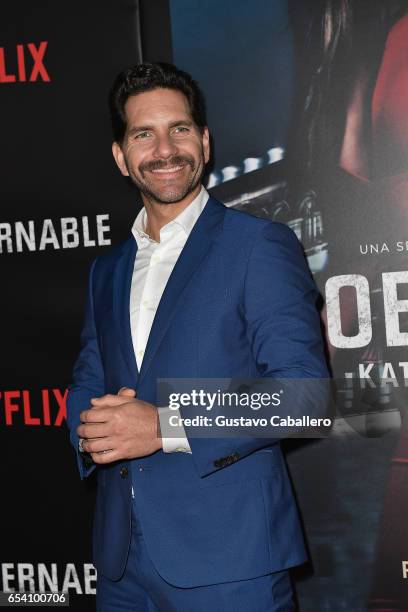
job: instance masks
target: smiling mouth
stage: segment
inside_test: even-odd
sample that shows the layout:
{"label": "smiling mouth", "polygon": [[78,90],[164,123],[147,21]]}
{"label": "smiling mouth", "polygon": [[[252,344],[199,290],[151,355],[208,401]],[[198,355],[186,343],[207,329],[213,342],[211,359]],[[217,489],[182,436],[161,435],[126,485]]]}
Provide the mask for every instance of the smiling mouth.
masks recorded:
{"label": "smiling mouth", "polygon": [[175,174],[181,171],[186,166],[182,165],[176,165],[178,166],[173,166],[164,168],[156,169],[152,169],[151,172],[155,174],[163,174],[161,175],[168,174]]}

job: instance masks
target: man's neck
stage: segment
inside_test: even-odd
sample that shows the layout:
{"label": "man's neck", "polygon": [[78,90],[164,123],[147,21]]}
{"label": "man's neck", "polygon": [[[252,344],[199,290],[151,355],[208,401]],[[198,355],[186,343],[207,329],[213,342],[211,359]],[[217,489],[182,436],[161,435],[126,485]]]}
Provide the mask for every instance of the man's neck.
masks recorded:
{"label": "man's neck", "polygon": [[154,240],[158,242],[160,241],[160,231],[162,228],[173,220],[194,201],[201,191],[201,183],[197,188],[182,200],[178,202],[164,204],[152,201],[142,197],[146,212],[146,223],[145,232]]}

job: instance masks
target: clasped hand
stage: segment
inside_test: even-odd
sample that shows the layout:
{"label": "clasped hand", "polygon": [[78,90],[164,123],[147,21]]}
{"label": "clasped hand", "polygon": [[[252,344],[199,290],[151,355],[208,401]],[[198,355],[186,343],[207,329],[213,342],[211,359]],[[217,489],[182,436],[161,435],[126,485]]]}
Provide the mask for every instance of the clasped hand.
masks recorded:
{"label": "clasped hand", "polygon": [[78,436],[83,439],[82,446],[83,450],[90,453],[94,462],[100,464],[110,463],[119,460],[137,458],[151,454],[162,447],[162,441],[158,434],[158,428],[157,409],[153,405],[138,399],[134,390],[124,388],[119,391],[118,395],[109,394],[101,397],[92,399],[90,409],[81,412],[80,416],[81,422],[77,429]]}

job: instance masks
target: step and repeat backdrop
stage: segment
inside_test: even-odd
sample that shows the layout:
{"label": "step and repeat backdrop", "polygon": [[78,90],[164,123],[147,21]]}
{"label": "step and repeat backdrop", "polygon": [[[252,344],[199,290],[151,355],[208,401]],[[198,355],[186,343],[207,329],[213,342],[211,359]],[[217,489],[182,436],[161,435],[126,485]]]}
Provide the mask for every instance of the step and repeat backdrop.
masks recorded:
{"label": "step and repeat backdrop", "polygon": [[108,89],[119,70],[140,60],[138,0],[38,1],[19,0],[2,3],[0,31],[1,163],[0,261],[2,290],[0,322],[2,348],[0,394],[1,465],[2,499],[0,544],[1,590],[69,590],[72,609],[92,611],[96,581],[91,555],[91,531],[95,482],[80,483],[76,469],[74,453],[69,446],[65,421],[67,388],[79,346],[79,333],[83,315],[86,281],[90,264],[96,256],[124,238],[140,204],[113,166],[110,148],[111,138],[107,101]]}
{"label": "step and repeat backdrop", "polygon": [[118,173],[112,160],[107,94],[116,72],[141,60],[170,60],[193,74],[206,93],[213,154],[204,183],[226,205],[290,225],[301,241],[310,267],[321,292],[322,327],[334,380],[335,425],[329,440],[285,441],[286,454],[304,524],[312,562],[293,572],[301,611],[401,611],[408,609],[408,434],[405,413],[408,402],[408,2],[383,0],[252,0],[175,0],[139,3],[135,0],[36,2],[4,2],[0,31],[0,75],[2,154],[1,175],[0,250],[2,289],[0,324],[2,341],[0,403],[3,500],[0,541],[1,591],[68,590],[73,610],[93,610],[96,581],[90,546],[95,482],[80,482],[65,426],[67,387],[78,348],[87,275],[92,259],[126,237],[140,205],[137,195]]}

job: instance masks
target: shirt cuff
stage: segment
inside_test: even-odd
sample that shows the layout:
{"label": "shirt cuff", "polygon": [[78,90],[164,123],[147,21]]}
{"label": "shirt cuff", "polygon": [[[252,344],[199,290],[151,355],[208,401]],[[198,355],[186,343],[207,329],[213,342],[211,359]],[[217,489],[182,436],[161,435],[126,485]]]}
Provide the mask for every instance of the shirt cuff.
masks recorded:
{"label": "shirt cuff", "polygon": [[[171,431],[175,434],[170,437],[164,437],[162,434],[162,448],[164,453],[182,452],[191,453],[191,449],[183,425],[176,426],[172,426]],[[171,415],[181,418],[180,411],[171,409],[168,407],[159,407],[158,412],[161,432],[169,431],[169,416]]]}

